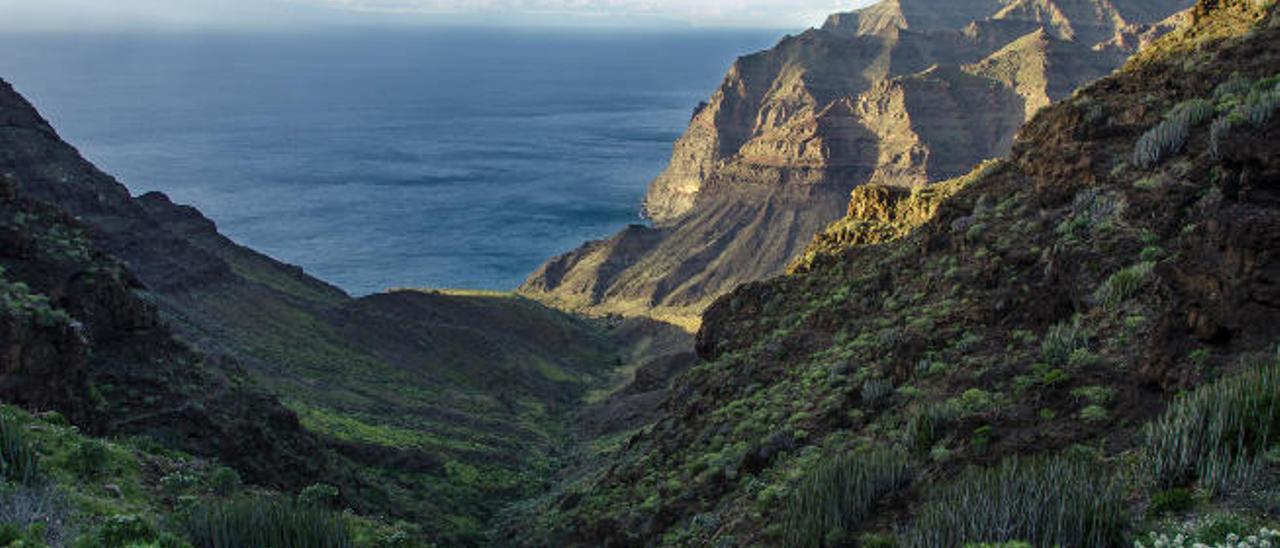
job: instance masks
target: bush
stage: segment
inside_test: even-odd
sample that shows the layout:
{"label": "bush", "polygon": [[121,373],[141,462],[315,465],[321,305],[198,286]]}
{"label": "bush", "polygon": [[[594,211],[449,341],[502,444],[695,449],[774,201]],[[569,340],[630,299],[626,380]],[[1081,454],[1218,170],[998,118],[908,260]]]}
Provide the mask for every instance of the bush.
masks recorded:
{"label": "bush", "polygon": [[1089,342],[1088,334],[1082,326],[1080,318],[1076,317],[1071,322],[1057,324],[1049,329],[1042,343],[1042,354],[1044,358],[1050,365],[1058,367],[1067,365],[1073,353],[1081,349],[1087,349]]}
{"label": "bush", "polygon": [[221,496],[228,496],[233,494],[238,491],[242,483],[242,479],[236,470],[225,466],[219,466],[209,477],[208,481],[210,490],[216,495]]}
{"label": "bush", "polygon": [[1155,264],[1151,262],[1143,262],[1136,265],[1120,270],[1109,277],[1098,289],[1094,295],[1094,300],[1108,309],[1113,309],[1127,301],[1138,293],[1146,283],[1150,276]]}
{"label": "bush", "polygon": [[[41,546],[45,544],[52,546],[63,546],[78,535],[74,527],[73,508],[64,495],[45,484],[12,486],[0,494],[0,523],[13,525],[15,530],[23,534],[22,539],[31,543],[21,546]],[[0,546],[9,546],[1,541]]]}
{"label": "bush", "polygon": [[0,478],[1,482],[10,482],[29,485],[35,482],[39,476],[38,454],[34,445],[28,439],[26,432],[0,415]]}
{"label": "bush", "polygon": [[1211,124],[1210,133],[1210,154],[1213,159],[1218,160],[1223,159],[1223,153],[1221,148],[1222,142],[1229,135],[1233,124],[1228,117],[1224,116],[1217,119]]}
{"label": "bush", "polygon": [[305,488],[298,494],[298,501],[301,505],[322,507],[327,508],[333,508],[337,504],[339,496],[339,490],[335,487],[331,485],[320,483],[316,483]]}
{"label": "bush", "polygon": [[68,456],[67,468],[84,478],[93,478],[99,476],[107,467],[110,461],[110,455],[106,446],[100,441],[92,439],[86,439],[80,441]]}
{"label": "bush", "polygon": [[1107,410],[1103,407],[1099,405],[1089,405],[1080,410],[1080,418],[1087,422],[1098,423],[1107,421],[1109,417]]}
{"label": "bush", "polygon": [[1197,533],[1190,533],[1179,531],[1153,532],[1139,537],[1134,544],[1135,548],[1260,548],[1280,545],[1280,531],[1263,527],[1252,534],[1243,534],[1235,532],[1208,531],[1204,530]]}
{"label": "bush", "polygon": [[1182,513],[1192,509],[1196,502],[1191,490],[1184,488],[1175,488],[1158,493],[1153,497],[1147,512],[1148,517],[1158,517],[1168,513]]}
{"label": "bush", "polygon": [[909,533],[910,545],[922,547],[950,547],[978,543],[998,543],[1025,540],[1036,546],[1120,546],[1127,523],[1123,494],[1117,482],[1093,460],[1088,458],[1059,456],[1052,458],[1011,458],[992,468],[966,470],[953,480],[926,493],[920,516]]}
{"label": "bush", "polygon": [[1073,200],[1071,216],[1058,227],[1057,231],[1069,238],[1080,239],[1084,238],[1096,230],[1104,230],[1114,225],[1128,205],[1122,196],[1113,192],[1103,192],[1096,188],[1089,188],[1078,193]]}
{"label": "bush", "polygon": [[1143,433],[1146,456],[1144,463],[1148,476],[1162,487],[1173,487],[1195,480],[1214,493],[1231,489],[1247,479],[1265,464],[1264,455],[1270,443],[1280,435],[1280,358],[1271,363],[1256,365],[1237,375],[1217,381],[1176,399],[1162,416],[1148,425]]}
{"label": "bush", "polygon": [[804,479],[791,499],[787,510],[785,524],[785,538],[787,546],[821,546],[825,539],[842,537],[868,515],[880,498],[897,490],[906,481],[907,461],[905,454],[891,450],[877,450],[867,453],[849,455],[823,463]]}
{"label": "bush", "polygon": [[865,382],[861,390],[862,401],[869,405],[873,405],[892,394],[894,390],[892,381],[885,379],[872,379]]}
{"label": "bush", "polygon": [[203,504],[190,510],[182,521],[182,526],[189,540],[198,548],[251,548],[269,546],[273,548],[348,548],[354,546],[348,525],[340,515],[330,510],[313,506],[305,506],[282,500],[243,499],[234,501]]}
{"label": "bush", "polygon": [[944,432],[953,421],[959,417],[960,409],[957,401],[927,404],[913,408],[904,429],[904,443],[916,454],[925,454],[932,449],[940,432]]}
{"label": "bush", "polygon": [[1133,156],[1133,164],[1143,169],[1148,169],[1160,163],[1163,159],[1181,152],[1190,134],[1191,128],[1202,123],[1212,117],[1215,112],[1215,106],[1205,99],[1193,99],[1176,105],[1165,117],[1163,121],[1144,133],[1137,142]]}
{"label": "bush", "polygon": [[121,547],[132,546],[137,543],[143,543],[153,541],[158,534],[154,525],[141,516],[133,515],[118,515],[110,518],[100,527],[95,537],[97,545],[107,547]]}

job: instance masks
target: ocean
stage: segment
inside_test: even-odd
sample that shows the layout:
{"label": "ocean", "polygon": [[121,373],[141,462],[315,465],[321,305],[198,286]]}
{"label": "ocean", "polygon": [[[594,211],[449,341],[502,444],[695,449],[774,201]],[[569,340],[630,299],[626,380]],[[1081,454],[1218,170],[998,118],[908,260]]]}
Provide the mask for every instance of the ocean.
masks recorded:
{"label": "ocean", "polygon": [[512,290],[544,260],[639,221],[639,205],[649,181],[661,171],[696,105],[710,95],[735,57],[772,46],[781,32],[712,30],[634,31],[451,29],[417,29],[249,34],[36,34],[0,36],[0,75],[36,104],[67,141],[137,194],[161,190],[178,202],[197,206],[229,237],[362,296],[396,286]]}

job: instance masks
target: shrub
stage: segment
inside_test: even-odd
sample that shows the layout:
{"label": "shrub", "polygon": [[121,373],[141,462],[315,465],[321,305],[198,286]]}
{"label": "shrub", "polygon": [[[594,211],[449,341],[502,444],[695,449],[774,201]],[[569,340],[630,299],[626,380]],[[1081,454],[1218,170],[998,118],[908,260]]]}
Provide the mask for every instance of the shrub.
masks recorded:
{"label": "shrub", "polygon": [[335,487],[331,485],[320,483],[316,483],[305,488],[298,494],[298,502],[303,505],[331,508],[337,504],[339,495],[339,490]]}
{"label": "shrub", "polygon": [[990,410],[995,405],[996,399],[991,393],[980,389],[974,388],[965,391],[960,397],[958,401],[960,408],[966,413],[972,415],[982,414]]}
{"label": "shrub", "polygon": [[824,463],[802,480],[788,506],[785,523],[785,539],[788,546],[818,546],[830,535],[843,536],[867,516],[880,498],[899,489],[907,479],[907,458],[902,453],[892,450],[877,450],[871,452],[844,456]]}
{"label": "shrub", "polygon": [[1094,385],[1077,388],[1071,391],[1072,398],[1079,400],[1101,405],[1110,401],[1114,395],[1114,389],[1104,386]]}
{"label": "shrub", "polygon": [[1256,127],[1261,127],[1270,121],[1275,111],[1280,105],[1280,93],[1272,91],[1251,96],[1247,102],[1239,108],[1239,111],[1250,124]]}
{"label": "shrub", "polygon": [[1042,343],[1042,355],[1049,364],[1060,367],[1066,365],[1074,351],[1081,349],[1087,349],[1089,342],[1088,334],[1082,326],[1078,316],[1070,322],[1057,324],[1049,329]]}
{"label": "shrub", "polygon": [[1167,113],[1163,121],[1149,130],[1140,137],[1135,147],[1133,158],[1133,164],[1143,169],[1150,169],[1167,157],[1181,152],[1190,134],[1191,128],[1202,123],[1212,117],[1215,112],[1215,106],[1205,99],[1193,99],[1177,105]]}
{"label": "shrub", "polygon": [[86,439],[80,441],[68,456],[67,468],[84,478],[91,478],[99,476],[106,468],[110,461],[110,456],[107,447],[100,441],[92,439]]}
{"label": "shrub", "polygon": [[908,412],[908,417],[903,432],[903,442],[914,454],[921,455],[928,454],[938,440],[940,434],[948,431],[953,423],[960,417],[963,411],[960,405],[959,399],[954,398],[939,403],[934,401],[924,402],[912,407]]}
{"label": "shrub", "polygon": [[[23,540],[32,542],[21,546],[43,546],[36,541],[52,546],[63,546],[78,535],[74,528],[73,512],[75,511],[64,495],[46,484],[13,486],[0,493],[0,523],[14,525],[17,531],[25,531]],[[1,542],[0,546],[8,546]]]}
{"label": "shrub", "polygon": [[897,548],[899,545],[897,540],[894,536],[886,534],[868,534],[862,536],[859,540],[859,546],[862,548]]}
{"label": "shrub", "polygon": [[1157,246],[1146,246],[1140,253],[1139,257],[1141,261],[1153,263],[1160,260],[1164,256],[1165,252],[1164,248]]}
{"label": "shrub", "polygon": [[1080,418],[1088,422],[1094,422],[1094,423],[1106,421],[1109,417],[1107,410],[1103,407],[1098,405],[1088,405],[1080,411]]}
{"label": "shrub", "polygon": [[1196,502],[1191,490],[1184,488],[1175,488],[1158,493],[1153,497],[1150,505],[1147,510],[1147,516],[1156,517],[1169,513],[1181,513],[1192,509]]}
{"label": "shrub", "polygon": [[0,480],[27,485],[34,483],[38,479],[39,473],[38,454],[33,444],[29,441],[26,433],[17,426],[0,415]]}
{"label": "shrub", "polygon": [[1069,237],[1080,238],[1085,236],[1096,228],[1105,228],[1113,225],[1115,221],[1123,212],[1127,206],[1122,196],[1113,192],[1103,192],[1096,188],[1089,188],[1078,193],[1073,200],[1071,217],[1058,227],[1059,232]]}
{"label": "shrub", "polygon": [[106,520],[96,533],[95,539],[100,546],[119,547],[132,546],[136,543],[142,543],[154,540],[158,533],[154,525],[141,516],[133,515],[117,515]]}
{"label": "shrub", "polygon": [[208,481],[210,489],[214,494],[221,496],[228,496],[238,491],[242,483],[242,479],[236,470],[225,466],[220,466],[211,474]]}
{"label": "shrub", "polygon": [[313,506],[304,506],[284,500],[242,499],[234,501],[203,504],[190,509],[181,524],[189,540],[198,548],[251,548],[267,546],[274,548],[348,548],[354,546],[348,525],[340,515],[330,510]]}
{"label": "shrub", "polygon": [[1138,293],[1147,282],[1155,265],[1153,262],[1143,262],[1113,273],[1098,289],[1094,295],[1094,300],[1108,309],[1113,309],[1127,301]]}
{"label": "shrub", "polygon": [[861,390],[861,395],[863,402],[873,405],[892,394],[894,390],[893,384],[890,380],[882,379],[873,379],[865,382]]}
{"label": "shrub", "polygon": [[1163,487],[1173,487],[1195,479],[1212,492],[1230,489],[1263,465],[1263,455],[1271,442],[1280,434],[1280,358],[1271,363],[1252,366],[1240,374],[1222,379],[1176,399],[1161,417],[1149,424],[1143,432],[1146,455],[1144,462],[1148,476]]}
{"label": "shrub", "polygon": [[1216,100],[1223,100],[1235,95],[1243,95],[1249,93],[1253,86],[1249,80],[1238,73],[1233,73],[1229,78],[1215,88],[1213,95]]}
{"label": "shrub", "polygon": [[910,545],[921,547],[950,547],[976,543],[996,543],[1025,540],[1036,546],[1120,546],[1127,521],[1123,493],[1116,482],[1093,459],[1060,456],[1051,458],[1009,458],[994,468],[966,470],[953,480],[926,493],[919,517],[909,533]]}
{"label": "shrub", "polygon": [[1071,352],[1067,362],[1068,367],[1074,369],[1082,369],[1091,367],[1095,365],[1099,362],[1099,357],[1086,348],[1079,348]]}
{"label": "shrub", "polygon": [[164,493],[173,497],[179,497],[190,494],[198,487],[199,480],[194,474],[179,470],[160,478],[159,485]]}
{"label": "shrub", "polygon": [[1228,117],[1224,116],[1217,119],[1211,124],[1210,135],[1210,154],[1213,159],[1218,160],[1223,159],[1222,142],[1229,134],[1232,126],[1232,123]]}
{"label": "shrub", "polygon": [[1280,531],[1266,528],[1261,528],[1254,534],[1243,536],[1235,532],[1227,533],[1215,539],[1203,540],[1201,535],[1177,531],[1153,532],[1139,537],[1134,544],[1134,548],[1262,548],[1280,544]]}

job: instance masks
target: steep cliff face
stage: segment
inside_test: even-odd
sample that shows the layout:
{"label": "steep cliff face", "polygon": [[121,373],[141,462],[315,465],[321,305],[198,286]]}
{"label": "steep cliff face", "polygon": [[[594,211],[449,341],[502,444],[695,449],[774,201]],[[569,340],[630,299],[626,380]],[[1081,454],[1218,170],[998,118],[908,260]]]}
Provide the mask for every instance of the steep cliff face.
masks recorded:
{"label": "steep cliff face", "polygon": [[[643,209],[656,226],[645,253],[604,251],[612,242],[631,241],[626,234],[553,259],[556,276],[546,277],[547,267],[533,275],[520,291],[528,296],[590,312],[654,315],[692,325],[709,301],[742,282],[776,274],[796,255],[811,230],[836,220],[851,189],[864,183],[915,186],[962,175],[979,161],[1007,153],[1016,129],[1038,110],[1083,83],[1107,74],[1137,47],[1169,27],[1158,24],[1191,5],[1190,0],[966,0],[889,0],[855,12],[834,15],[823,27],[785,38],[773,49],[738,59],[710,100],[698,108],[685,134],[676,142],[669,167],[651,184]],[[607,277],[596,277],[590,267],[573,273],[572,264],[592,265],[601,253],[613,256]],[[727,212],[738,218],[761,221],[722,222]]]}
{"label": "steep cliff face", "polygon": [[[842,218],[818,235],[788,275],[739,287],[708,308],[696,341],[699,362],[670,386],[661,417],[607,448],[515,529],[528,534],[527,546],[971,546],[975,545],[1102,546],[1152,545],[1145,532],[1176,530],[1214,544],[1243,533],[1239,525],[1200,526],[1209,523],[1277,523],[1280,508],[1253,495],[1280,492],[1280,462],[1268,457],[1280,428],[1280,290],[1280,10],[1273,2],[1201,0],[1191,25],[1157,42],[1119,71],[1040,111],[1019,133],[1007,158],[986,163],[965,176],[922,188],[870,184],[856,189]],[[1172,528],[1162,516],[1171,493],[1197,493],[1195,502],[1175,511]]]}

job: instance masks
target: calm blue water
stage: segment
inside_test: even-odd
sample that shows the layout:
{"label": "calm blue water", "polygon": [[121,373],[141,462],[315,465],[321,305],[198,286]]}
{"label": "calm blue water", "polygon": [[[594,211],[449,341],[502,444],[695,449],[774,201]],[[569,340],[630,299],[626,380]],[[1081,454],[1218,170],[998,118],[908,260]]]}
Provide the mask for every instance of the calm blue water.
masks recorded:
{"label": "calm blue water", "polygon": [[780,33],[729,31],[623,33],[478,31],[458,29],[239,36],[8,36],[0,38],[0,74],[31,99],[71,143],[137,193],[158,190],[201,209],[235,240],[303,268],[358,295],[398,286],[512,289],[545,259],[634,222],[645,187],[662,168],[697,102],[708,96],[737,55],[771,46]]}

